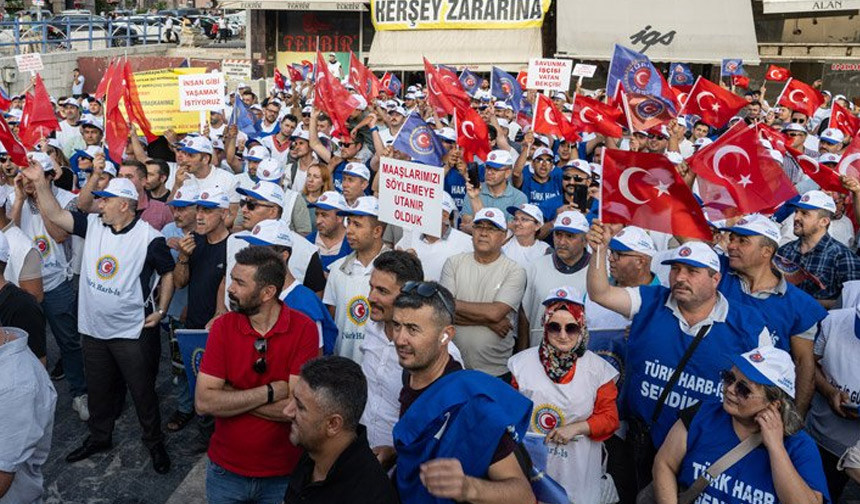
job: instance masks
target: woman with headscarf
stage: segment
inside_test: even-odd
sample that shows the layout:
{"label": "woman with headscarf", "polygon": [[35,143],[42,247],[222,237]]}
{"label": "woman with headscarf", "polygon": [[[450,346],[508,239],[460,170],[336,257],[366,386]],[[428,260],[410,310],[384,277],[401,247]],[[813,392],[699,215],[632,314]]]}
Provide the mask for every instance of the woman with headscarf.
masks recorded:
{"label": "woman with headscarf", "polygon": [[728,504],[828,504],[830,500],[821,460],[816,444],[803,429],[802,420],[794,406],[795,376],[794,364],[789,353],[771,346],[761,347],[732,358],[733,367],[722,372],[722,400],[707,401],[682,411],[656,456],[653,469],[655,501],[662,504],[677,504],[680,489],[689,488],[706,469],[742,442],[755,435],[761,437],[760,443],[715,478],[698,497],[700,502],[720,502]]}
{"label": "woman with headscarf", "polygon": [[583,296],[570,287],[562,287],[552,290],[543,303],[546,307],[544,318],[544,336],[540,345],[516,354],[507,363],[513,377],[513,386],[534,402],[530,425],[530,432],[544,435],[548,450],[546,473],[567,490],[569,500],[578,504],[597,504],[601,495],[602,461],[602,443],[612,435],[619,425],[616,401],[618,393],[615,382],[619,376],[617,370],[599,356],[587,350],[588,336],[585,320]]}

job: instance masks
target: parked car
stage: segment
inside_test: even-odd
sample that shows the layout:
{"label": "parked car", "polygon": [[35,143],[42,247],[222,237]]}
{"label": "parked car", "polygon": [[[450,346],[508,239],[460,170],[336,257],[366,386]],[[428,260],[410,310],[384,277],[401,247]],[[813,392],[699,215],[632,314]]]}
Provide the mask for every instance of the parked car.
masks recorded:
{"label": "parked car", "polygon": [[68,35],[69,32],[74,31],[81,27],[88,27],[92,24],[94,26],[100,26],[107,29],[108,20],[104,17],[91,14],[86,11],[64,11],[50,20],[50,24],[60,29]]}

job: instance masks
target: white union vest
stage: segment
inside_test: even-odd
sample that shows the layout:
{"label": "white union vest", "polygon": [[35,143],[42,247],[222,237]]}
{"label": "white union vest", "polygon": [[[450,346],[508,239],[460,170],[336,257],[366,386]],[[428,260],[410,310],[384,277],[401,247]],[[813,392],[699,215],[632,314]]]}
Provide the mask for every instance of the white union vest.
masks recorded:
{"label": "white union vest", "polygon": [[[576,369],[572,380],[566,384],[555,384],[547,375],[539,359],[539,347],[532,347],[511,357],[508,364],[522,394],[534,402],[529,431],[545,435],[555,427],[588,419],[592,414],[598,388],[617,378],[618,372],[602,358],[589,350],[576,361]],[[602,471],[602,442],[596,442],[586,436],[563,445],[549,444],[546,473],[564,487],[571,502],[578,504],[597,504],[599,500]]]}
{"label": "white union vest", "polygon": [[[32,241],[33,245],[41,255],[43,286],[45,292],[51,291],[70,278],[72,273],[69,259],[66,255],[64,245],[56,242],[48,232],[40,213],[31,211],[30,203],[25,201],[22,208],[21,217],[21,229]],[[56,198],[61,208],[65,208],[76,196],[71,192],[57,188]]]}
{"label": "white union vest", "polygon": [[141,290],[140,275],[143,269],[149,244],[162,235],[140,218],[131,230],[122,234],[114,234],[109,226],[105,226],[97,214],[88,215],[88,228],[84,247],[79,288],[79,305],[78,328],[80,333],[99,339],[138,339],[144,323],[144,308],[146,298]]}

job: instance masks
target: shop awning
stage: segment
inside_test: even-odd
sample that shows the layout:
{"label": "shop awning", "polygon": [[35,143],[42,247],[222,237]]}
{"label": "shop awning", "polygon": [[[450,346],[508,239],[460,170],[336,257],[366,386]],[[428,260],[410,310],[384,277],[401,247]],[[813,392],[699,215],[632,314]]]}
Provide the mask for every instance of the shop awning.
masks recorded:
{"label": "shop awning", "polygon": [[444,64],[460,68],[464,66],[477,71],[487,71],[494,65],[507,70],[516,71],[526,66],[530,58],[542,56],[541,28],[526,28],[528,29],[476,30],[437,30],[383,31],[375,33],[369,56],[368,66],[376,71],[398,70],[411,71],[423,71],[423,56],[434,64]]}
{"label": "shop awning", "polygon": [[629,0],[602,0],[598,3],[582,0],[568,0],[557,3],[557,55],[586,60],[609,60],[616,43],[644,53],[654,61],[702,63],[719,63],[722,59],[735,58],[743,59],[744,63],[755,64],[759,62],[751,2],[747,0],[650,0],[646,2],[633,2]]}
{"label": "shop awning", "polygon": [[220,8],[235,9],[270,10],[309,11],[369,11],[366,0],[315,0],[311,1],[299,0],[223,0],[218,4]]}

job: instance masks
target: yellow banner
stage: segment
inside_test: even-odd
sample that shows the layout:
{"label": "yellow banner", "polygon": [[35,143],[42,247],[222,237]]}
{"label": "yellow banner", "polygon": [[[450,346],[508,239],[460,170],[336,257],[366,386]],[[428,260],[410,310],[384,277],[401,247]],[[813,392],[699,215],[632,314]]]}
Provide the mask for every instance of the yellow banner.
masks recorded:
{"label": "yellow banner", "polygon": [[540,27],[552,0],[370,0],[372,19],[376,31],[397,30],[479,29],[515,29]]}
{"label": "yellow banner", "polygon": [[190,74],[205,73],[206,68],[179,68],[172,69],[155,70],[134,73],[134,77],[142,107],[155,135],[162,135],[166,129],[172,128],[176,133],[183,133],[198,132],[200,128],[200,112],[179,112],[179,91],[178,76],[182,74]]}

